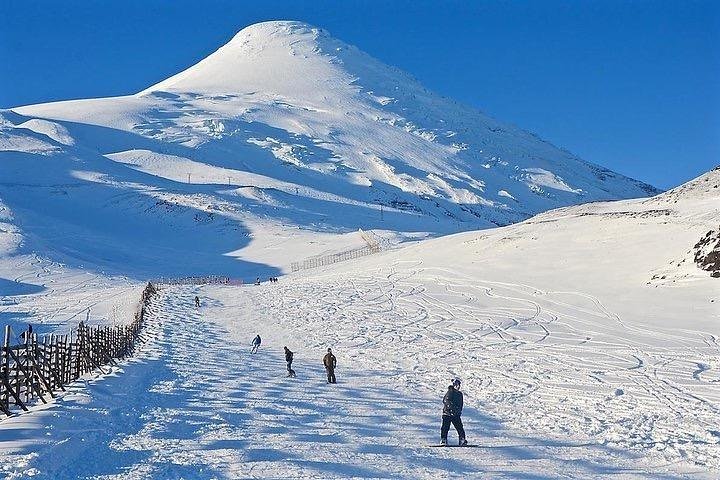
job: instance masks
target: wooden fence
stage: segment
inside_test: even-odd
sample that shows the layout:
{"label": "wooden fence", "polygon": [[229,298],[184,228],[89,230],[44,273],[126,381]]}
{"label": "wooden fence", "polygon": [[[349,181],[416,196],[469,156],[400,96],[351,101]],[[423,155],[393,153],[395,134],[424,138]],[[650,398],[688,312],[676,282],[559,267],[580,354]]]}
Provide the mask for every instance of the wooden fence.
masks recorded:
{"label": "wooden fence", "polygon": [[132,323],[121,326],[89,326],[81,322],[76,330],[64,335],[52,334],[38,338],[37,334],[27,331],[20,334],[23,343],[12,345],[13,331],[6,325],[4,341],[0,354],[0,412],[10,417],[12,408],[16,407],[28,411],[28,404],[37,400],[47,404],[47,397],[54,398],[57,391],[65,391],[64,386],[74,381],[86,373],[97,370],[104,373],[103,365],[116,364],[115,360],[131,355],[135,350],[145,318],[145,308],[157,289],[149,282],[143,291],[139,308]]}
{"label": "wooden fence", "polygon": [[291,262],[291,272],[315,268],[362,257],[380,252],[381,250],[380,245],[369,245],[367,246],[339,253],[305,259],[301,262]]}
{"label": "wooden fence", "polygon": [[205,276],[196,276],[177,278],[159,278],[150,281],[154,285],[204,285],[208,284],[223,285],[243,285],[244,281],[241,279],[234,279],[226,276],[212,275]]}

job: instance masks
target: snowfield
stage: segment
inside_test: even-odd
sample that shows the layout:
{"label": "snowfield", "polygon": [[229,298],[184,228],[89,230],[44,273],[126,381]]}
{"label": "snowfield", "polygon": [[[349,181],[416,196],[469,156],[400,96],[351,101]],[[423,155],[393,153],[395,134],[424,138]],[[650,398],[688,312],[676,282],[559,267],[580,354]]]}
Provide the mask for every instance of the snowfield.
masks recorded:
{"label": "snowfield", "polygon": [[[280,283],[257,286],[166,286],[154,304],[144,352],[110,376],[89,380],[50,406],[0,422],[0,469],[10,478],[428,478],[463,476],[487,478],[716,478],[720,470],[720,345],[718,341],[718,281],[692,263],[694,241],[719,220],[720,169],[679,188],[651,199],[580,206],[550,212],[513,226],[440,238],[326,268],[283,277]],[[440,400],[450,377],[461,376],[466,397],[465,425],[475,449],[430,449],[438,440]],[[326,385],[320,359],[327,346],[332,346],[339,360],[338,385]],[[297,379],[286,378],[282,346],[295,350]],[[250,340],[258,332],[264,339],[260,354],[249,355]],[[83,453],[83,445],[92,445],[92,460]],[[195,294],[201,296],[202,308],[192,306]]]}
{"label": "snowfield", "polygon": [[[30,321],[38,333],[65,332],[87,317],[91,323],[127,322],[148,279],[216,274],[244,280],[280,276],[278,284],[220,286],[165,285],[152,303],[143,351],[106,375],[86,377],[49,405],[35,405],[30,413],[0,420],[0,478],[87,479],[342,478],[719,478],[720,466],[720,168],[665,193],[582,160],[527,133],[427,91],[412,78],[313,27],[297,22],[271,22],[250,26],[200,63],[135,95],[26,106],[0,112],[0,324],[11,324],[17,334]],[[451,377],[462,377],[466,408],[463,416],[472,449],[438,449],[442,396]],[[320,268],[290,273],[292,263],[380,244],[380,253]],[[338,356],[338,385],[326,385],[321,359],[328,346]],[[284,344],[295,351],[296,379],[285,377]],[[250,355],[250,340],[259,333],[264,339],[259,355]]]}

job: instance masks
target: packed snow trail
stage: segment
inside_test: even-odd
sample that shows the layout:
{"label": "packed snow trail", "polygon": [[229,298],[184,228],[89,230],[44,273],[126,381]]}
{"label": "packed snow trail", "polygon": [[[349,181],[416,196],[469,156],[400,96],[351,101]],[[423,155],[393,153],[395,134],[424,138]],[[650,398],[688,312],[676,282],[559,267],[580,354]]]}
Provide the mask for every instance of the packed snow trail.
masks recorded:
{"label": "packed snow trail", "polygon": [[[338,357],[338,385],[327,385],[321,363],[322,350],[337,339],[316,348],[299,347],[309,339],[294,337],[295,332],[282,329],[260,303],[264,297],[289,293],[265,284],[261,287],[174,287],[163,289],[150,311],[148,341],[142,353],[122,367],[125,372],[75,385],[71,392],[52,405],[0,423],[0,473],[9,478],[88,478],[111,479],[180,478],[187,479],[244,478],[441,478],[457,476],[492,478],[595,478],[599,476],[625,478],[682,478],[666,473],[667,465],[649,464],[636,455],[597,444],[554,440],[517,434],[481,411],[470,397],[464,415],[469,440],[481,448],[436,450],[427,446],[438,442],[439,414],[445,382],[432,386],[397,382],[398,374],[390,365],[355,363],[340,346],[334,349]],[[287,378],[282,348],[285,344],[295,351],[296,379]],[[264,342],[257,355],[249,355],[251,338],[260,333]],[[201,296],[202,308],[194,307],[195,294]]]}

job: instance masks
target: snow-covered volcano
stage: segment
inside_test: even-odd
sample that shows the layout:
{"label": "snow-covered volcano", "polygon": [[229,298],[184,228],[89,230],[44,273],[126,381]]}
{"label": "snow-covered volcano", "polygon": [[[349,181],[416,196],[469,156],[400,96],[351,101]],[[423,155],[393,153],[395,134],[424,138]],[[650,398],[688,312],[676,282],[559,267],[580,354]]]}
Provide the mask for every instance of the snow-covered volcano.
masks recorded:
{"label": "snow-covered volcano", "polygon": [[363,244],[357,229],[437,234],[513,223],[554,207],[593,201],[645,196],[656,191],[652,187],[584,161],[528,133],[428,91],[411,77],[334,38],[322,30],[298,22],[280,21],[255,24],[239,32],[230,42],[194,66],[133,96],[69,101],[21,107],[0,113],[0,197],[29,250],[49,252],[55,260],[138,276],[207,272],[238,274],[270,271],[266,266],[287,267],[288,238],[310,248],[309,255]]}

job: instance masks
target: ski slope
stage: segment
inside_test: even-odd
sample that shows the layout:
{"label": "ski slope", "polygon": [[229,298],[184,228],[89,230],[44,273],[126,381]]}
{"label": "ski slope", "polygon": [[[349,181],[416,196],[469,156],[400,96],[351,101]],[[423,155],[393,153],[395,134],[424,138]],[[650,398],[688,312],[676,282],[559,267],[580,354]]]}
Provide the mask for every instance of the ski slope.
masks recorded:
{"label": "ski slope", "polygon": [[[430,478],[459,476],[485,478],[717,478],[720,471],[720,343],[719,281],[694,263],[696,242],[720,221],[720,170],[716,169],[678,188],[649,199],[586,205],[552,211],[512,226],[428,240],[358,260],[283,277],[279,283],[256,286],[165,287],[151,309],[150,340],[143,353],[110,376],[75,385],[74,391],[51,405],[0,423],[0,469],[9,478]],[[441,399],[450,377],[461,376],[466,397],[465,424],[473,449],[437,449]],[[329,345],[338,357],[338,385],[326,385],[320,359]],[[286,378],[282,346],[295,350],[296,379]],[[256,333],[265,339],[259,355],[249,355],[249,343]],[[90,443],[96,453],[89,460],[81,449]],[[201,296],[202,308],[192,306],[195,294]]]}
{"label": "ski slope", "polygon": [[[134,95],[26,106],[0,112],[0,322],[20,331],[31,321],[39,333],[68,330],[78,322],[115,323],[131,318],[143,283],[150,278],[216,274],[245,279],[282,275],[279,284],[241,287],[174,287],[164,289],[154,306],[145,351],[109,375],[74,384],[71,393],[26,415],[0,421],[0,476],[11,478],[515,478],[717,478],[720,473],[720,288],[715,259],[720,248],[720,169],[658,196],[652,187],[586,162],[530,134],[427,91],[412,78],[315,28],[298,22],[268,22],[246,28],[216,52],[193,67]],[[479,449],[427,449],[438,440],[440,400],[451,376],[464,378],[469,438]],[[368,238],[381,244],[385,252],[330,267],[289,274],[291,262],[367,246]],[[328,345],[339,355],[338,386],[325,385],[320,360]],[[285,379],[282,345],[296,351],[297,380]],[[262,355],[248,356],[249,342],[259,332],[265,340]],[[204,304],[198,311],[191,304],[196,293]]]}
{"label": "ski slope", "polygon": [[[565,429],[552,435],[529,432],[490,413],[481,390],[501,390],[486,379],[504,380],[488,358],[483,360],[482,376],[463,370],[467,385],[465,421],[471,440],[480,447],[464,449],[435,449],[428,446],[438,442],[439,418],[445,377],[442,371],[425,372],[427,354],[442,355],[447,335],[460,335],[461,327],[439,326],[398,345],[385,354],[348,328],[335,335],[326,330],[339,325],[321,314],[318,329],[289,330],[268,319],[267,299],[279,297],[270,284],[259,287],[173,287],[163,290],[153,309],[150,328],[153,338],[138,358],[123,366],[123,372],[78,385],[54,405],[4,422],[0,426],[1,471],[9,478],[187,478],[429,478],[463,476],[490,478],[648,478],[678,478],[679,473],[697,478],[713,478],[703,467],[666,459],[667,452],[632,450],[619,442],[598,442],[573,432],[566,418],[554,418]],[[321,361],[325,345],[337,346],[339,384],[325,384]],[[295,349],[297,378],[287,379],[282,349],[285,344]],[[397,334],[377,333],[379,339],[414,331],[411,327],[374,322],[377,329],[395,328]],[[250,355],[249,342],[256,332],[265,338],[259,354]],[[394,356],[398,347],[413,351],[422,344],[425,354]],[[323,292],[334,300],[349,297],[324,285]],[[508,396],[501,401],[515,403],[528,391],[514,386],[516,398]],[[355,313],[360,323],[371,322],[375,312]],[[358,278],[359,289],[374,287],[371,282]],[[204,305],[197,310],[192,302],[196,293]],[[298,286],[282,286],[284,294]]]}

